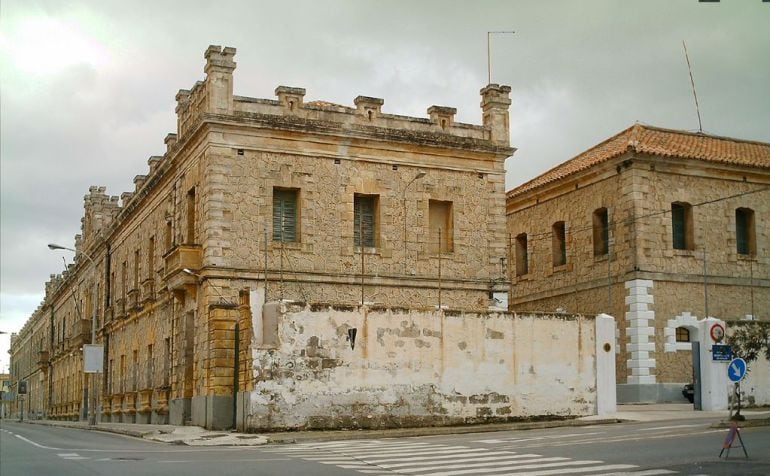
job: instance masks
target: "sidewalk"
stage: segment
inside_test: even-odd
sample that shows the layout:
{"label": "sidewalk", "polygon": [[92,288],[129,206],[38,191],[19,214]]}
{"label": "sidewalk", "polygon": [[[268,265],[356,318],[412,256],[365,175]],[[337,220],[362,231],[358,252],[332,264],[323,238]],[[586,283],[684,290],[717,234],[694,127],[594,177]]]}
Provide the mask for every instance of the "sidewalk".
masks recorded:
{"label": "sidewalk", "polygon": [[[486,432],[583,426],[627,422],[663,422],[686,419],[701,419],[714,421],[713,427],[727,427],[728,411],[710,412],[694,411],[691,404],[651,404],[647,405],[619,405],[617,413],[601,416],[593,416],[564,420],[441,427],[432,427],[379,430],[299,431],[257,434],[207,430],[199,427],[124,423],[100,423],[93,427],[82,421],[24,420],[28,423],[109,432],[161,442],[192,446],[255,446],[267,444],[292,443],[303,441],[322,441],[352,439],[388,438]],[[740,426],[770,426],[770,408],[741,410],[746,419]]]}

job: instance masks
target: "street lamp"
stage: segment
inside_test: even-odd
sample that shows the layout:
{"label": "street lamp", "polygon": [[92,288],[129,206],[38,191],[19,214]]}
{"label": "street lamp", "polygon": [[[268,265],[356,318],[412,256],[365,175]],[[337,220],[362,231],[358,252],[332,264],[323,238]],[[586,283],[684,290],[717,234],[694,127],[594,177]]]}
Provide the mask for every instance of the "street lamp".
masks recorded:
{"label": "street lamp", "polygon": [[[90,395],[91,405],[89,419],[89,424],[93,426],[97,425],[96,410],[96,384],[95,373],[91,371],[91,384]],[[97,286],[94,286],[94,299],[92,305],[91,345],[95,345],[96,329],[96,311],[98,299]],[[52,243],[47,245],[50,250],[65,250],[77,253],[75,249]],[[89,254],[81,250],[80,253],[88,259],[96,272],[96,263]],[[85,370],[85,350],[84,352],[84,372]]]}
{"label": "street lamp", "polygon": [[[218,294],[220,299],[220,303],[230,306],[236,305],[223,295],[217,288],[216,286],[212,285],[211,288]],[[203,278],[197,273],[188,268],[183,268],[183,272],[196,278],[201,282]]]}
{"label": "street lamp", "polygon": [[407,275],[407,227],[406,204],[406,193],[409,186],[417,180],[422,178],[428,173],[423,170],[419,170],[415,176],[410,180],[404,188],[402,192],[402,202],[403,224],[403,229],[404,239],[403,237],[404,254],[403,258],[404,262],[404,274]]}

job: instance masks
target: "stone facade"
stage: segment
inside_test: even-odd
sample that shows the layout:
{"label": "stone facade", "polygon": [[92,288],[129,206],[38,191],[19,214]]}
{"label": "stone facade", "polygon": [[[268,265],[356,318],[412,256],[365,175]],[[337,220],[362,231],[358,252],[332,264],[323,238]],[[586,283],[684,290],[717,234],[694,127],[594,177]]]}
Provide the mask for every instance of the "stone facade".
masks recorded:
{"label": "stone facade", "polygon": [[[708,315],[727,320],[742,319],[753,313],[755,319],[770,320],[770,252],[770,145],[636,125],[508,193],[507,204],[509,238],[511,245],[511,309],[518,312],[537,310],[589,313],[605,312],[618,317],[619,355],[617,366],[618,383],[634,386],[649,385],[655,399],[666,400],[678,397],[681,385],[692,380],[691,341],[698,340],[695,323]],[[689,207],[690,215],[683,225],[688,237],[683,249],[674,249],[672,203]],[[748,248],[738,251],[736,215],[738,209],[749,210],[752,218]],[[566,254],[565,264],[555,264],[554,253],[561,248]],[[554,227],[559,221],[564,223],[563,246]],[[689,331],[678,337],[686,342],[677,342],[677,328]]]}
{"label": "stone facade", "polygon": [[[111,197],[103,187],[92,187],[85,199],[82,233],[75,238],[75,264],[48,283],[44,301],[12,343],[13,378],[35,381],[36,411],[49,418],[82,419],[88,404],[88,378],[83,374],[81,346],[91,342],[91,322],[95,323],[95,340],[104,346],[104,371],[99,377],[96,395],[102,419],[123,422],[191,423],[220,428],[230,426],[234,391],[252,389],[251,360],[251,308],[273,301],[352,305],[448,308],[482,312],[490,308],[491,294],[509,290],[504,270],[506,256],[504,162],[515,150],[509,146],[509,87],[491,84],[481,90],[482,125],[456,123],[454,108],[431,106],[425,119],[384,113],[382,99],[358,95],[352,107],[318,101],[304,102],[305,89],[278,86],[275,100],[233,96],[234,48],[210,46],[205,53],[205,79],[176,95],[177,131],[165,137],[166,153],[148,158],[149,171],[134,178],[135,190]],[[238,372],[230,365],[237,356]]]}

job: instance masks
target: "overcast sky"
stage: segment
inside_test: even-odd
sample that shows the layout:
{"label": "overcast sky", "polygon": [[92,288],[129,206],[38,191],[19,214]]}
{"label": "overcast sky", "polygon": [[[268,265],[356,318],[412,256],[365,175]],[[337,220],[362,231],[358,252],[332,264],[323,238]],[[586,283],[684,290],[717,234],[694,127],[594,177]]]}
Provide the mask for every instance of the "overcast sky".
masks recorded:
{"label": "overcast sky", "polygon": [[[236,47],[235,95],[270,98],[278,84],[307,88],[306,101],[325,100],[350,106],[358,94],[385,98],[384,112],[425,117],[431,104],[457,107],[459,122],[481,123],[479,89],[487,83],[487,30],[513,30],[517,33],[492,36],[492,81],[512,86],[511,144],[519,150],[507,163],[507,188],[512,188],[636,122],[692,131],[699,128],[681,41],[687,42],[706,133],[770,142],[770,3],[754,0],[723,0],[719,3],[700,3],[696,0],[654,0],[348,1],[162,1],[60,1],[4,0],[0,6],[0,151],[1,155],[0,220],[0,331],[18,331],[42,299],[44,280],[63,269],[62,255],[71,263],[72,254],[49,252],[47,242],[73,246],[83,212],[83,198],[90,185],[106,185],[113,196],[133,189],[133,176],[146,173],[148,156],[163,154],[163,137],[176,129],[174,93],[203,78],[204,52],[209,43]],[[0,372],[8,365],[8,335],[0,335]]]}

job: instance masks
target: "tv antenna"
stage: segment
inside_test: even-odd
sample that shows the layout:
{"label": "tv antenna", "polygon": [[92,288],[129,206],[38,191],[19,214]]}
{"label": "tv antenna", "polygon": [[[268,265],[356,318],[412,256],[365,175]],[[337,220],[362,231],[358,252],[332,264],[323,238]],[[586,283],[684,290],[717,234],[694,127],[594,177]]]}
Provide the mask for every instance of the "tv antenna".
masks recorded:
{"label": "tv antenna", "polygon": [[509,31],[487,31],[487,39],[488,73],[488,84],[492,84],[491,75],[491,34],[514,34],[516,31]]}
{"label": "tv antenna", "polygon": [[685,41],[683,39],[683,45],[691,83],[692,90],[694,98],[697,116],[698,117],[699,129],[698,128],[699,133],[703,133],[701,117],[699,110],[699,105],[697,96],[690,62]]}

